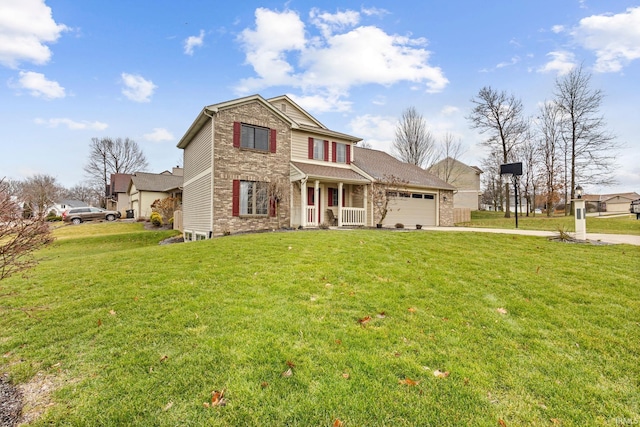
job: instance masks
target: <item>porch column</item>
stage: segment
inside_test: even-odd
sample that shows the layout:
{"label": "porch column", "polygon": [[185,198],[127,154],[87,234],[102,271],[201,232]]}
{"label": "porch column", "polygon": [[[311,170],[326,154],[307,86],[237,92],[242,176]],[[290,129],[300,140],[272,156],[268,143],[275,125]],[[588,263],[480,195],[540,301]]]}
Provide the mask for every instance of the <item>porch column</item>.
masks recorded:
{"label": "porch column", "polygon": [[364,191],[363,198],[364,218],[364,226],[367,226],[367,216],[368,208],[367,210],[368,196],[368,187],[367,185],[363,185],[363,193]]}
{"label": "porch column", "polygon": [[305,228],[307,224],[307,217],[306,219],[307,211],[306,207],[307,201],[307,180],[303,179],[300,186],[301,190],[301,221],[300,225]]}
{"label": "porch column", "polygon": [[315,187],[314,185],[315,193],[314,199],[315,213],[316,217],[314,219],[314,223],[316,220],[319,227],[321,218],[320,207],[320,195],[319,180],[315,180]]}
{"label": "porch column", "polygon": [[343,196],[343,182],[339,182],[338,187],[338,207],[337,212],[338,210],[338,227],[342,227],[342,216]]}

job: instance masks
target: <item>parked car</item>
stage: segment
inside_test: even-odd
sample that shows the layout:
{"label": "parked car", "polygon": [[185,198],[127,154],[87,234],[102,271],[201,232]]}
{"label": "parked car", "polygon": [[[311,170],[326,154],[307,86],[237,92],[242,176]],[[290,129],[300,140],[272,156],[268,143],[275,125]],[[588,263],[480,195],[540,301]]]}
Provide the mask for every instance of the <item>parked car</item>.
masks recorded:
{"label": "parked car", "polygon": [[63,222],[71,222],[74,224],[79,224],[85,221],[98,220],[102,220],[113,221],[121,217],[121,213],[117,211],[106,210],[101,208],[91,207],[81,207],[77,208],[72,208],[63,212],[62,216]]}

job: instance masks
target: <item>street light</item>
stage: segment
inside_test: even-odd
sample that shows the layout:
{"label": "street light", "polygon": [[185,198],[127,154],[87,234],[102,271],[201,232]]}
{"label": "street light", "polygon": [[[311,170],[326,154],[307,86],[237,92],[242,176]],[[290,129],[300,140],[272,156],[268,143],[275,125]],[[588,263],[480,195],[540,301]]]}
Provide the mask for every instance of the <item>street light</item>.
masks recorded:
{"label": "street light", "polygon": [[577,185],[575,189],[575,194],[577,199],[581,199],[583,194],[583,188],[579,185]]}

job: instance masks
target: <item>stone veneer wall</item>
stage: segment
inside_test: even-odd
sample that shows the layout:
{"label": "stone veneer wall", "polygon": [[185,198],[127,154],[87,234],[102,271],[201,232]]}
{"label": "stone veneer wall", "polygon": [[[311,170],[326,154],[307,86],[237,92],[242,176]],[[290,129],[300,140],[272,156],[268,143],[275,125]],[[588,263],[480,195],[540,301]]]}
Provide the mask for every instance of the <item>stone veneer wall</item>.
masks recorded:
{"label": "stone veneer wall", "polygon": [[[230,233],[277,229],[278,225],[278,218],[254,215],[234,217],[232,213],[232,180],[244,180],[270,182],[278,179],[284,184],[286,193],[290,190],[289,179],[289,171],[291,131],[288,123],[258,101],[253,102],[222,110],[216,116],[214,143],[214,170],[213,231],[214,236]],[[233,122],[239,122],[277,130],[276,142],[276,153],[233,147]],[[288,227],[290,223],[290,208],[288,200],[279,204],[280,227]]]}
{"label": "stone veneer wall", "polygon": [[[454,211],[453,190],[439,190],[439,204],[440,208],[439,215],[439,219],[440,221],[439,226],[454,226]],[[446,196],[447,200],[443,201]]]}

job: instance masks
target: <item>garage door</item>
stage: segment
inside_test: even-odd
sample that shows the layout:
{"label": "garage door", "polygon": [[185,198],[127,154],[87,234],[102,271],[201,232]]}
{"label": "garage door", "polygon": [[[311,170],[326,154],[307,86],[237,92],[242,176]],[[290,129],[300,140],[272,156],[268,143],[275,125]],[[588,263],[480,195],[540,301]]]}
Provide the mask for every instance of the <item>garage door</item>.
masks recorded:
{"label": "garage door", "polygon": [[401,223],[407,228],[415,228],[416,223],[426,226],[436,226],[436,194],[410,193],[400,193],[396,196],[389,196],[389,211],[384,221],[385,225],[393,227],[397,223]]}

